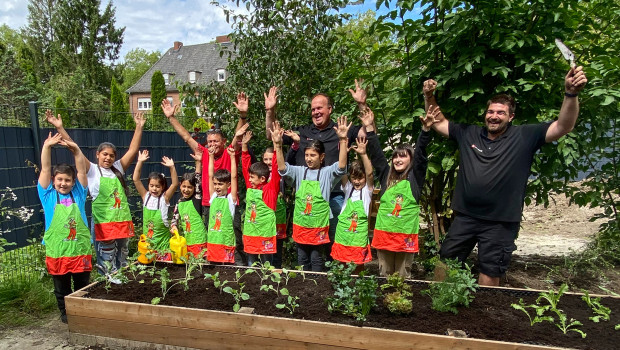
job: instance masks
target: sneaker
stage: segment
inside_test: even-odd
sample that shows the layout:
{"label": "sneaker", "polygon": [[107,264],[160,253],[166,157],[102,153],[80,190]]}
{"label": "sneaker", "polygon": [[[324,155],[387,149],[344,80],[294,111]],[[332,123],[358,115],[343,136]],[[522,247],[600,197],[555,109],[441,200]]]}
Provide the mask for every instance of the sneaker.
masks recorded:
{"label": "sneaker", "polygon": [[66,313],[61,313],[61,317],[60,318],[63,323],[67,324],[68,322]]}

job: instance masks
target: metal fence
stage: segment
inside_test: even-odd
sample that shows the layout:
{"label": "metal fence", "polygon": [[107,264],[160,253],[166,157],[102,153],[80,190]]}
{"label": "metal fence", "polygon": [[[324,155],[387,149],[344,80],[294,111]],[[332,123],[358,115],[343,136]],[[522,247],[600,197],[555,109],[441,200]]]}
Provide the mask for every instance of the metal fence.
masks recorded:
{"label": "metal fence", "polygon": [[[34,215],[25,223],[11,216],[0,218],[0,231],[5,239],[14,245],[5,247],[6,252],[0,254],[0,280],[38,278],[44,270],[44,250],[39,243],[44,231],[44,218],[37,192],[38,170],[40,163],[40,148],[49,133],[56,130],[46,127],[48,123],[43,124],[45,108],[31,102],[29,107],[0,105],[0,192],[11,190],[18,198],[14,201],[4,201],[3,207],[23,207],[34,210]],[[179,175],[189,171],[194,171],[194,161],[190,156],[191,151],[181,138],[173,131],[158,131],[148,130],[143,132],[141,149],[148,149],[150,153],[150,160],[144,164],[141,178],[145,179],[151,171],[164,172],[169,177],[167,170],[160,162],[163,155],[173,158]],[[94,161],[96,149],[101,142],[111,142],[117,146],[119,158],[126,152],[134,134],[134,130],[113,130],[102,128],[78,128],[67,130],[89,160]],[[138,225],[141,221],[141,200],[137,195],[131,180],[133,165],[127,169],[125,174],[130,190],[128,194],[134,220]],[[109,111],[74,111],[76,117],[97,119],[96,125],[110,121]],[[55,147],[52,151],[52,164],[65,163],[74,164],[73,155],[67,150],[61,147]],[[91,207],[89,199],[85,208],[90,221]],[[182,123],[191,126],[193,120],[186,118]],[[173,201],[179,197],[177,193]]]}

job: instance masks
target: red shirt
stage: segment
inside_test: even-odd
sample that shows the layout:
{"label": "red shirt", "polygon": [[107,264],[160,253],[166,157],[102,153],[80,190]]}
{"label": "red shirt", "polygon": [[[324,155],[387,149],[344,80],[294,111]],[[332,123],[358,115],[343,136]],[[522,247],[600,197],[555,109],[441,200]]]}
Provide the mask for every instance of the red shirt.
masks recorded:
{"label": "red shirt", "polygon": [[[207,148],[200,144],[198,145],[203,154],[202,161],[202,187],[204,192],[210,195],[204,195],[202,199],[202,206],[208,206],[211,204],[209,203],[211,194],[209,191],[209,181],[210,177],[209,170],[209,159],[210,155]],[[230,156],[225,149],[222,154],[219,158],[214,159],[214,172],[220,169],[231,170],[231,160]],[[237,158],[240,153],[236,153]],[[231,188],[229,188],[228,193],[230,193]],[[229,147],[235,146],[231,144]],[[238,157],[237,159],[237,165],[238,163]]]}
{"label": "red shirt", "polygon": [[262,197],[265,204],[274,211],[276,210],[277,201],[280,189],[280,181],[281,177],[278,171],[276,156],[275,151],[273,156],[272,169],[270,181],[258,187],[253,187],[249,181],[249,170],[251,163],[251,157],[248,151],[242,151],[242,170],[246,185],[247,188],[253,188],[262,190]]}

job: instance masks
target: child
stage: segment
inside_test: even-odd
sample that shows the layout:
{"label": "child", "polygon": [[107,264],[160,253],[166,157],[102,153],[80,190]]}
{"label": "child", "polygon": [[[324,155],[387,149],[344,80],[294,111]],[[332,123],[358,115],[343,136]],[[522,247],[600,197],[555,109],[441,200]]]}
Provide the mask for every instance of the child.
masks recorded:
{"label": "child", "polygon": [[[368,218],[372,195],[374,187],[373,170],[370,160],[366,152],[368,141],[364,138],[357,138],[357,145],[354,149],[361,159],[353,162],[350,167],[348,178],[343,175],[341,187],[345,195],[345,202],[339,216],[335,236],[335,241],[332,247],[331,255],[333,259],[345,263],[352,262],[359,265],[357,270],[363,270],[363,264],[372,260],[368,235]],[[376,143],[372,147],[379,147],[378,141]]]}
{"label": "child", "polygon": [[[44,239],[46,251],[46,265],[54,283],[54,292],[61,315],[62,322],[67,323],[64,297],[74,291],[84,287],[88,284],[91,269],[92,271],[90,233],[86,223],[85,205],[87,192],[86,164],[82,160],[83,156],[78,146],[71,141],[62,139],[60,133],[52,136],[51,131],[42,148],[41,157],[41,169],[37,189],[43,207],[45,218],[45,228]],[[73,167],[65,164],[60,164],[51,169],[51,147],[58,144],[67,147],[74,155],[77,168],[77,176]]]}
{"label": "child", "polygon": [[437,115],[430,112],[424,117],[420,117],[422,124],[422,131],[417,139],[415,151],[410,145],[399,145],[394,150],[392,158],[392,164],[388,173],[381,179],[382,187],[385,191],[381,196],[373,238],[372,247],[376,248],[379,261],[380,274],[387,277],[395,272],[405,278],[409,278],[413,259],[413,253],[418,252],[418,237],[420,208],[419,201],[426,174],[427,164],[426,147],[430,140],[430,128],[436,121]]}
{"label": "child", "polygon": [[[141,112],[133,116],[136,128],[128,150],[123,157],[117,160],[117,148],[107,141],[100,144],[96,153],[97,164],[89,162],[82,153],[82,161],[86,163],[89,192],[92,199],[92,220],[91,235],[95,242],[95,249],[98,269],[101,274],[113,273],[118,269],[127,265],[128,245],[128,238],[134,236],[134,230],[131,213],[127,199],[124,173],[134,160],[139,150],[145,119]],[[62,125],[60,114],[56,119],[49,109],[46,113],[47,120],[54,125],[64,140],[72,140]]]}
{"label": "child", "polygon": [[[272,265],[276,268],[282,268],[282,258],[284,243],[287,237],[287,220],[286,203],[284,199],[284,189],[285,183],[284,179],[280,177],[279,193],[277,199],[275,216],[276,218],[276,252],[273,256],[272,261]],[[274,151],[273,147],[269,147],[263,152],[262,162],[268,166],[270,175],[273,169]],[[296,147],[299,147],[298,142]],[[285,136],[287,133],[285,130]],[[276,171],[277,167],[275,167]]]}
{"label": "child", "polygon": [[209,182],[210,208],[209,215],[207,241],[207,260],[210,262],[229,263],[231,264],[235,262],[235,249],[236,243],[235,234],[233,228],[233,219],[235,211],[235,207],[238,203],[237,188],[237,169],[234,148],[230,147],[226,149],[231,160],[231,170],[220,169],[214,172],[214,159],[215,147],[209,147],[209,171],[210,177]]}
{"label": "child", "polygon": [[304,149],[307,166],[292,166],[284,162],[281,146],[283,131],[277,122],[274,122],[274,128],[271,132],[280,174],[295,181],[296,194],[293,224],[293,239],[297,243],[298,257],[298,263],[303,266],[304,270],[321,271],[323,267],[323,256],[324,245],[329,242],[329,220],[331,216],[331,211],[327,201],[334,182],[345,173],[347,158],[347,133],[351,125],[346,123],[346,117],[342,116],[338,120],[338,126],[335,131],[339,139],[339,161],[327,167],[321,167],[325,156],[323,143],[316,140]]}
{"label": "child", "polygon": [[207,230],[202,219],[201,213],[202,209],[202,199],[200,183],[201,179],[201,172],[200,174],[202,155],[201,151],[191,155],[196,161],[196,173],[184,173],[180,186],[181,197],[174,210],[173,218],[171,221],[171,233],[178,229],[178,223],[181,222],[181,227],[187,241],[187,250],[193,254],[196,258],[206,257],[207,243]]}
{"label": "child", "polygon": [[252,137],[252,132],[247,130],[242,139],[242,172],[247,186],[246,201],[246,209],[243,234],[244,249],[247,254],[249,267],[263,255],[270,255],[264,258],[269,260],[276,251],[276,207],[280,189],[280,175],[277,169],[277,159],[271,171],[264,162],[258,162],[251,164],[251,156],[248,151],[248,143]]}
{"label": "child", "polygon": [[170,169],[171,183],[169,188],[166,179],[163,173],[151,172],[148,178],[148,191],[143,185],[140,178],[142,167],[145,161],[149,159],[149,152],[145,150],[139,153],[138,158],[133,175],[133,182],[143,202],[143,232],[152,242],[153,247],[157,253],[157,260],[162,261],[171,261],[170,253],[162,254],[160,252],[169,251],[169,245],[170,237],[168,225],[168,212],[171,199],[179,183],[177,174],[173,160],[165,156],[162,159],[162,164]]}

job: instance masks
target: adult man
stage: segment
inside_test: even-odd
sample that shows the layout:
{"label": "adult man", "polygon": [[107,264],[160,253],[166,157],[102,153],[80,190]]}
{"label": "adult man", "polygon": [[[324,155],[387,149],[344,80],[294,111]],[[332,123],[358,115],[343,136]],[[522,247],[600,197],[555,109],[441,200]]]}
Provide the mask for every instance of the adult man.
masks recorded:
{"label": "adult man", "polygon": [[[226,138],[220,129],[211,130],[207,132],[207,147],[200,144],[192,138],[190,133],[182,126],[175,116],[179,106],[173,107],[167,99],[164,99],[161,104],[164,113],[175,130],[195,153],[202,153],[202,180],[201,184],[203,191],[206,191],[202,198],[203,214],[206,224],[208,224],[209,213],[210,197],[207,193],[209,188],[209,154],[208,149],[215,148],[214,157],[214,170],[225,169],[230,171],[231,167],[231,160],[229,155],[226,151]],[[240,148],[236,141],[245,132],[249,125],[247,123],[248,101],[247,97],[243,91],[237,95],[237,102],[233,102],[240,112],[240,117],[236,127],[235,137],[228,147],[234,147],[236,151],[237,163],[239,162]],[[235,232],[237,239],[237,245],[236,249],[240,263],[246,266],[246,258],[243,252],[242,233],[240,228],[240,216],[241,210],[237,209],[239,213],[236,212],[235,219],[239,215],[239,220],[235,220],[236,225]]]}
{"label": "adult man", "polygon": [[[313,140],[321,140],[325,148],[324,166],[328,166],[338,161],[338,154],[339,140],[334,128],[337,124],[330,119],[334,107],[332,99],[326,94],[320,93],[312,97],[311,108],[312,124],[293,128],[298,133],[299,142],[295,134],[287,133],[283,136],[283,145],[293,145],[294,150],[303,150],[300,152],[296,152],[293,165],[305,165],[305,155],[303,151]],[[334,239],[337,218],[340,213],[344,200],[344,194],[337,186],[331,193],[329,202],[333,217],[330,221],[330,228],[329,232],[330,242],[326,252],[329,260],[331,245]],[[270,130],[275,119],[275,109],[277,101],[277,87],[271,87],[269,94],[265,94],[266,119],[265,117],[267,139],[271,140]],[[366,103],[366,91],[360,87],[363,81],[355,80],[355,90],[349,88],[349,91],[356,102],[360,111],[364,111],[369,108]],[[353,125],[348,131],[349,145],[359,136],[362,137],[367,136],[363,127]],[[364,114],[361,118],[363,126],[368,120],[371,124],[373,119],[368,119]],[[372,161],[374,152],[369,153]],[[287,160],[292,160],[287,155]]]}
{"label": "adult man", "polygon": [[[480,272],[478,284],[498,286],[500,278],[508,268],[512,253],[516,248],[514,242],[518,232],[526,186],[534,154],[546,143],[554,142],[572,130],[578,117],[579,105],[577,95],[588,82],[581,66],[570,70],[565,77],[565,96],[557,120],[552,122],[514,126],[510,124],[515,116],[515,100],[509,95],[499,95],[492,97],[487,103],[484,127],[449,122],[440,112],[439,121],[432,127],[440,134],[456,141],[460,152],[459,170],[452,205],[456,216],[440,249],[440,258],[445,259],[457,258],[461,261],[465,260],[477,243]],[[426,109],[432,111],[438,108],[433,93],[437,84],[434,80],[426,80],[423,88]]]}

